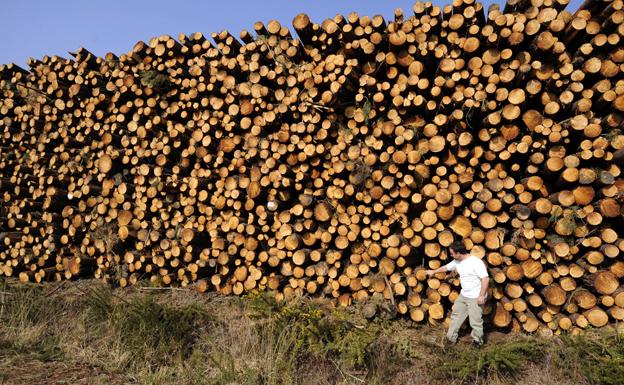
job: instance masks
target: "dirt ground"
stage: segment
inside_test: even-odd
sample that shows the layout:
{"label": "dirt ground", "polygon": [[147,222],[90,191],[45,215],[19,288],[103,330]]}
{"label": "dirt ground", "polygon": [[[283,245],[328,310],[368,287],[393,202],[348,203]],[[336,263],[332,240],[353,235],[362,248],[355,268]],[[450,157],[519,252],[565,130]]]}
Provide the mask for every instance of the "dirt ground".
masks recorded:
{"label": "dirt ground", "polygon": [[114,385],[137,384],[137,381],[125,376],[107,373],[96,367],[90,367],[84,364],[60,362],[59,361],[43,362],[26,358],[18,362],[13,362],[5,357],[0,358],[0,385]]}

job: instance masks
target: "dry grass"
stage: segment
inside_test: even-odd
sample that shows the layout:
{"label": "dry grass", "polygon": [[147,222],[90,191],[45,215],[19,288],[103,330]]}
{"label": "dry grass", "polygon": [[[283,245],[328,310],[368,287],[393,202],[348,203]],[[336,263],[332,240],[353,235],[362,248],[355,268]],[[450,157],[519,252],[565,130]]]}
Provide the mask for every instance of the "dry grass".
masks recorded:
{"label": "dry grass", "polygon": [[624,382],[624,345],[617,335],[591,332],[581,338],[545,338],[511,335],[493,335],[489,344],[482,351],[473,351],[464,343],[450,347],[440,345],[443,330],[429,327],[416,327],[405,321],[392,321],[380,318],[369,321],[360,315],[358,309],[334,309],[327,302],[300,299],[287,303],[278,303],[266,295],[252,295],[242,298],[202,295],[189,291],[142,291],[138,289],[112,289],[92,281],[70,283],[58,291],[57,285],[25,286],[11,281],[0,298],[0,384],[134,384],[219,385],[242,384],[254,385],[381,384],[397,385],[484,384],[605,384],[618,385]]}

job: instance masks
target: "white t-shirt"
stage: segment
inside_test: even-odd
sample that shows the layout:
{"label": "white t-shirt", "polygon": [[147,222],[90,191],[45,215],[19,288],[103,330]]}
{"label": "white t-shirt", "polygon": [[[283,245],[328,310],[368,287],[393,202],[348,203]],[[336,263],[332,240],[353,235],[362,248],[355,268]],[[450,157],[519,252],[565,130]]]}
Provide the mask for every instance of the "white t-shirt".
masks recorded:
{"label": "white t-shirt", "polygon": [[483,261],[475,256],[471,255],[465,259],[460,261],[454,260],[447,264],[445,266],[448,271],[456,271],[459,273],[461,286],[462,288],[460,294],[467,298],[478,298],[481,290],[481,279],[489,276],[488,275],[486,267]]}

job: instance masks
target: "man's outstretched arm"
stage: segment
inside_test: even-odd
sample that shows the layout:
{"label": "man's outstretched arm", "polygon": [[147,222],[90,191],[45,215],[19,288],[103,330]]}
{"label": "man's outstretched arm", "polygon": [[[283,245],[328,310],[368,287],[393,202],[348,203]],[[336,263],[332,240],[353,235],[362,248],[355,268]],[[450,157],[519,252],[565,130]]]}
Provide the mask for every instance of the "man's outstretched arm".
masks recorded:
{"label": "man's outstretched arm", "polygon": [[425,270],[425,273],[428,275],[426,276],[431,276],[438,273],[443,272],[447,272],[448,270],[446,266],[440,266],[442,267],[432,270]]}

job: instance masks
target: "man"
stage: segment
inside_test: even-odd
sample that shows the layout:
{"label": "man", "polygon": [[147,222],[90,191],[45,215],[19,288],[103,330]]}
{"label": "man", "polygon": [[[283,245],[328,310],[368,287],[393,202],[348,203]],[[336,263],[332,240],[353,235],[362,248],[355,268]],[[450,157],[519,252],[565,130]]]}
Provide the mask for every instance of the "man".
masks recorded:
{"label": "man", "polygon": [[483,343],[483,323],[482,316],[483,308],[487,295],[487,291],[489,283],[489,279],[486,267],[482,260],[469,254],[462,242],[456,241],[451,244],[449,248],[453,261],[435,270],[425,270],[428,276],[443,272],[456,271],[460,274],[461,291],[452,308],[451,321],[446,337],[449,340],[454,343],[457,341],[459,330],[463,323],[468,317],[472,331],[471,335],[475,346],[480,347]]}

